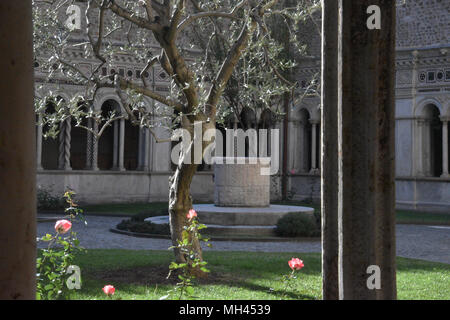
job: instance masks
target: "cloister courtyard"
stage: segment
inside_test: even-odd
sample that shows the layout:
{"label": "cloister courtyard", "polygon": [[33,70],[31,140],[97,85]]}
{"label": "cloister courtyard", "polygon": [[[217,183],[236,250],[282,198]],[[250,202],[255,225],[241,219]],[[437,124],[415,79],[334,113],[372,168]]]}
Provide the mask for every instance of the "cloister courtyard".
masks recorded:
{"label": "cloister courtyard", "polygon": [[[216,0],[86,0],[4,1],[0,2],[0,53],[2,77],[0,84],[0,300],[64,300],[201,300],[404,300],[450,300],[450,75],[449,2],[436,0]],[[243,304],[216,310],[226,314],[277,315],[268,304]],[[213,317],[214,308],[185,306],[166,304],[168,314]]]}

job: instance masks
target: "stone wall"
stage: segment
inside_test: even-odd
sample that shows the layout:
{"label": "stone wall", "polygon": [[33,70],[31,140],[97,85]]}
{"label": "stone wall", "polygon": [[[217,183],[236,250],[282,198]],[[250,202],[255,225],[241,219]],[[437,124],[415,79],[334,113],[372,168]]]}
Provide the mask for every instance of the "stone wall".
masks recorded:
{"label": "stone wall", "polygon": [[397,34],[396,39],[398,48],[423,47],[441,45],[450,45],[450,26],[449,22],[450,10],[450,1],[442,0],[397,0],[398,4],[397,9]]}
{"label": "stone wall", "polygon": [[[67,187],[73,189],[77,194],[78,201],[83,204],[111,203],[168,201],[169,179],[171,172],[162,172],[152,173],[135,171],[135,172],[126,171],[122,172],[118,171],[87,171],[75,170],[71,171],[53,170],[44,170],[37,173],[37,185],[43,187],[48,190],[51,189],[51,193],[56,196],[61,196]],[[195,176],[191,185],[191,192],[195,201],[205,201],[212,202],[214,185],[212,172],[199,172]]]}

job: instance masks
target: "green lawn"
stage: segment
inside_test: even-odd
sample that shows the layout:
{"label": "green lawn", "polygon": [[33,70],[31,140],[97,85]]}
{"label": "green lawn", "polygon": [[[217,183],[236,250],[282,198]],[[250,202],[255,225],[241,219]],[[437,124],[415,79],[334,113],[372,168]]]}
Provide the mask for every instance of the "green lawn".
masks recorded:
{"label": "green lawn", "polygon": [[[148,216],[161,215],[166,210],[168,205],[167,202],[157,202],[153,203],[137,203],[115,204],[106,204],[82,206],[88,216],[90,213],[122,216],[132,216],[136,214],[144,212],[148,214]],[[397,223],[413,223],[446,224],[450,225],[450,213],[431,213],[400,210],[396,210],[396,217]],[[314,203],[307,203],[300,201],[279,201],[274,204],[298,205],[303,206],[310,206],[317,210],[320,210],[320,204]]]}
{"label": "green lawn", "polygon": [[[201,282],[194,292],[200,299],[321,299],[320,253],[265,253],[243,252],[205,252],[205,260],[208,261],[211,272],[209,279]],[[74,295],[75,299],[106,299],[101,289],[106,284],[114,285],[116,289],[115,299],[160,299],[173,284],[174,280],[167,280],[168,266],[173,257],[172,251],[164,251],[97,250],[97,249],[78,255],[75,264],[80,265],[82,277],[82,288]],[[397,258],[398,270],[397,276],[398,294],[398,299],[450,299],[450,265],[403,258]],[[280,278],[290,270],[286,262],[293,257],[299,257],[304,261],[305,267],[298,273],[299,277],[295,281],[295,289],[285,290]]]}

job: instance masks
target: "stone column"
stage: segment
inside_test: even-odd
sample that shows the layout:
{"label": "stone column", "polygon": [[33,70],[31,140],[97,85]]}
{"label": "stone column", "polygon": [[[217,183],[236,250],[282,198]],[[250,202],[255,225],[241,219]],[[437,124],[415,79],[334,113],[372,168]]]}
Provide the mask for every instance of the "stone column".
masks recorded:
{"label": "stone column", "polygon": [[139,141],[138,143],[139,147],[138,154],[138,165],[137,170],[144,171],[148,171],[148,129],[145,127],[141,127],[139,131]]}
{"label": "stone column", "polygon": [[[338,77],[338,32],[337,24],[338,18],[338,1],[334,0],[326,0],[322,2],[322,53],[321,104],[321,214],[322,246],[322,295],[324,300],[339,300],[338,267],[339,246],[338,229],[338,195],[336,191],[339,182],[338,175],[338,125],[337,121]],[[329,21],[334,23],[325,23]]]}
{"label": "stone column", "polygon": [[448,119],[442,119],[442,127],[443,125],[442,134],[442,150],[443,162],[442,166],[443,170],[442,177],[449,177],[449,169],[448,144]]}
{"label": "stone column", "polygon": [[71,151],[71,118],[68,118],[65,122],[65,133],[64,142],[65,146],[64,163],[64,170],[72,170],[70,163]]}
{"label": "stone column", "polygon": [[113,144],[113,164],[112,168],[115,170],[118,170],[119,147],[120,142],[119,133],[119,128],[120,122],[116,120],[116,121],[113,122],[113,129],[114,133]]}
{"label": "stone column", "polygon": [[119,141],[119,145],[118,164],[118,169],[119,171],[123,171],[125,170],[124,165],[124,154],[125,134],[125,119],[121,118],[123,119],[120,119],[120,124]]}
{"label": "stone column", "polygon": [[317,139],[317,127],[318,121],[316,120],[310,120],[310,122],[312,126],[312,130],[311,147],[311,169],[310,173],[314,173],[313,174],[317,173],[317,145],[316,147]]}
{"label": "stone column", "polygon": [[290,140],[289,138],[288,157],[289,161],[288,162],[289,173],[293,170],[295,170],[295,172],[298,172],[297,163],[298,159],[298,148],[297,144],[298,126],[298,120],[290,120],[289,123],[289,132]]}
{"label": "stone column", "polygon": [[150,133],[148,128],[143,128],[144,147],[143,150],[144,151],[143,158],[143,166],[142,170],[145,171],[149,171],[149,161]]}
{"label": "stone column", "polygon": [[37,148],[36,153],[37,162],[36,164],[37,170],[43,170],[42,163],[42,143],[43,131],[42,120],[42,116],[40,113],[38,116],[37,135],[36,144],[37,142],[36,150]]}
{"label": "stone column", "polygon": [[424,176],[424,164],[423,157],[424,159],[423,148],[423,132],[424,124],[425,124],[423,119],[417,119],[415,123],[416,127],[416,135],[415,139],[416,153],[415,160],[416,158],[416,173],[415,171],[416,176]]}
{"label": "stone column", "polygon": [[[99,170],[98,163],[98,144],[99,146],[98,139],[95,137],[97,136],[92,135],[92,169],[93,171],[97,171]],[[96,133],[98,133],[98,125],[97,121],[94,120],[92,124],[93,124],[93,131]]]}
{"label": "stone column", "polygon": [[[92,139],[93,141],[93,136],[91,132],[90,131],[86,131],[86,159],[85,168],[89,170],[90,169],[92,169],[92,162],[93,146]],[[91,129],[92,129],[92,119],[87,119],[87,127]]]}
{"label": "stone column", "polygon": [[431,131],[430,124],[431,124],[429,119],[425,119],[421,121],[421,144],[422,168],[422,172],[424,176],[430,176],[432,175],[431,170],[431,139],[430,135]]}
{"label": "stone column", "polygon": [[[339,0],[339,22],[325,20],[325,24],[331,23],[338,28],[338,114],[338,155],[339,175],[338,206],[339,236],[339,299],[396,299],[395,202],[395,117],[395,1],[369,0]],[[381,22],[381,29],[367,29],[367,20],[371,15],[366,13],[368,6],[377,5],[380,10]],[[368,282],[373,283],[369,278],[375,272],[368,273],[368,267],[379,269],[380,288],[369,289]]]}
{"label": "stone column", "polygon": [[69,118],[60,123],[59,142],[59,153],[58,168],[61,170],[71,170],[70,161],[71,134],[71,119]]}
{"label": "stone column", "polygon": [[33,105],[33,94],[34,90],[33,79],[33,46],[32,23],[32,8],[31,1],[0,0],[0,58],[2,62],[0,69],[3,80],[0,83],[0,148],[0,180],[2,184],[0,192],[0,300],[21,299],[35,299],[36,281],[36,145],[36,119]]}

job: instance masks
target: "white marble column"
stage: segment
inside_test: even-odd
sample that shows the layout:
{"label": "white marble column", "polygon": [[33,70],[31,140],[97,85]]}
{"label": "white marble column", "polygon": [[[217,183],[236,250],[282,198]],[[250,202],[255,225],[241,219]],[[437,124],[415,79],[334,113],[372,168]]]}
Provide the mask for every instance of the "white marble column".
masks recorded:
{"label": "white marble column", "polygon": [[60,123],[59,144],[59,153],[58,168],[61,170],[71,170],[70,161],[71,134],[71,119],[69,118]]}
{"label": "white marble column", "polygon": [[116,121],[113,122],[113,167],[112,165],[113,170],[118,170],[119,147],[120,142],[119,141],[119,130],[120,122],[116,120]]}
{"label": "white marble column", "polygon": [[[98,140],[93,134],[92,136],[92,169],[93,171],[97,171],[99,170],[98,163],[98,144],[99,146]],[[98,133],[98,125],[97,121],[91,121],[93,122],[92,126],[95,133]]]}
{"label": "white marble column", "polygon": [[42,139],[43,133],[42,120],[42,116],[43,115],[39,114],[38,119],[37,131],[37,135],[36,148],[37,148],[36,152],[37,160],[36,164],[37,170],[43,170],[42,163]]}
{"label": "white marble column", "polygon": [[316,145],[317,141],[317,127],[318,121],[314,120],[310,120],[312,127],[311,155],[311,172],[309,173],[317,173],[317,149]]}
{"label": "white marble column", "polygon": [[148,130],[146,127],[142,127],[141,129],[140,127],[139,137],[138,166],[137,170],[143,171],[147,171],[149,170],[148,161],[148,146],[149,142],[148,135]]}
{"label": "white marble column", "polygon": [[417,164],[416,171],[416,175],[419,176],[423,176],[424,174],[424,164],[423,157],[424,159],[423,148],[423,138],[424,120],[419,118],[416,122],[416,129],[417,127],[416,136],[416,148],[417,146],[416,155]]}
{"label": "white marble column", "polygon": [[422,173],[426,176],[430,176],[432,175],[431,168],[431,142],[430,135],[431,131],[430,126],[430,121],[428,120],[423,120],[421,137],[422,135],[422,145],[421,143],[422,149]]}
{"label": "white marble column", "polygon": [[119,152],[118,165],[118,169],[119,171],[123,171],[125,170],[124,165],[124,154],[125,134],[125,119],[121,118],[123,119],[120,119],[119,141]]}
{"label": "white marble column", "polygon": [[443,162],[442,166],[443,170],[442,177],[449,177],[449,170],[448,163],[449,165],[448,150],[448,119],[442,119],[442,147]]}
{"label": "white marble column", "polygon": [[[92,156],[93,146],[92,141],[93,139],[92,134],[91,132],[86,130],[86,159],[85,168],[89,170],[92,169]],[[92,129],[92,119],[87,119],[87,127],[91,129]]]}

